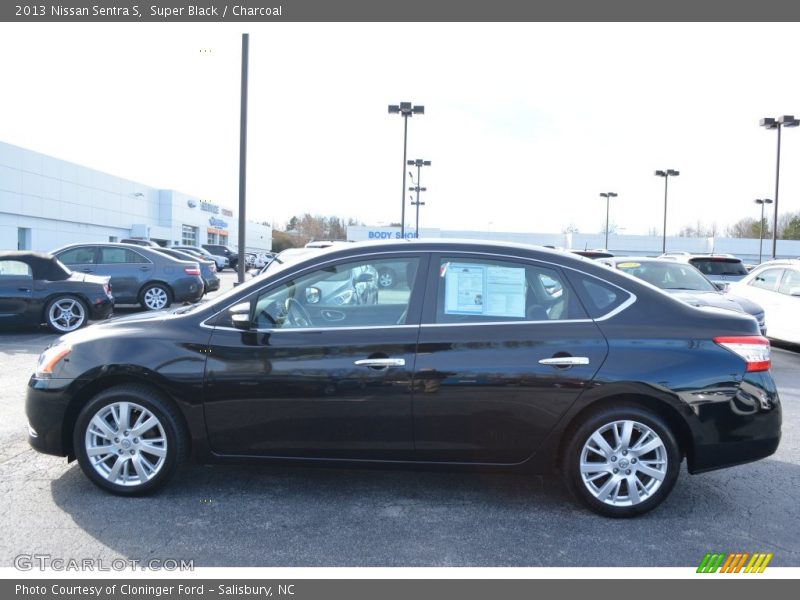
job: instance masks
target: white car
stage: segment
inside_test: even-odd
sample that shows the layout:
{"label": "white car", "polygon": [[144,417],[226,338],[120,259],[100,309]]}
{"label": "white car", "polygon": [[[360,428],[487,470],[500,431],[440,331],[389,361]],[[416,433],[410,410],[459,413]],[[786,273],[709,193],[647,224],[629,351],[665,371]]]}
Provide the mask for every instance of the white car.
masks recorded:
{"label": "white car", "polygon": [[729,292],[753,300],[764,308],[767,333],[770,338],[786,342],[800,344],[800,272],[800,259],[769,261],[758,266],[742,279],[729,285]]}

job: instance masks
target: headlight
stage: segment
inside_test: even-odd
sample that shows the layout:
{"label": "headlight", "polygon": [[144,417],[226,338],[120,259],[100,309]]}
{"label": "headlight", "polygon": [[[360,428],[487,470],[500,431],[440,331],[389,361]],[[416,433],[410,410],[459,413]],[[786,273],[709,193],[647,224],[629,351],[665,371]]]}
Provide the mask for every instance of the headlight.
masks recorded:
{"label": "headlight", "polygon": [[51,377],[54,369],[60,360],[68,356],[72,349],[70,345],[66,343],[61,343],[50,347],[43,352],[39,358],[34,376],[37,378]]}

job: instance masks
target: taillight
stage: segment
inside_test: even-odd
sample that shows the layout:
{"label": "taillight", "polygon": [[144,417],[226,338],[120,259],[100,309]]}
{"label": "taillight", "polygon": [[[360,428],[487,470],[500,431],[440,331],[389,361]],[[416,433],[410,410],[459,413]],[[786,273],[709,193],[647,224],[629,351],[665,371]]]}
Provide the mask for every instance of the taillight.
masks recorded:
{"label": "taillight", "polygon": [[741,357],[746,362],[746,372],[752,372],[765,371],[769,370],[771,365],[770,354],[770,344],[767,338],[760,336],[722,336],[714,338],[714,342]]}
{"label": "taillight", "polygon": [[199,276],[200,272],[199,268],[191,267],[186,267],[185,269],[184,267],[184,271],[187,275],[194,276]]}
{"label": "taillight", "polygon": [[109,284],[104,284],[103,287],[104,291],[107,296],[111,296],[111,288]]}

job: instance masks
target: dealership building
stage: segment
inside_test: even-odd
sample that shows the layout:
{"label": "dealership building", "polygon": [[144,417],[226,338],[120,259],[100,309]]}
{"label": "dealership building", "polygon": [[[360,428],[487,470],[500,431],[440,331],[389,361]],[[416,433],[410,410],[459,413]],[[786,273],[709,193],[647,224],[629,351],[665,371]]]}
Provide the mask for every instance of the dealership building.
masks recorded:
{"label": "dealership building", "polygon": [[[238,245],[238,215],[233,206],[168,189],[159,189],[5,143],[0,142],[0,250],[26,250],[49,251],[69,243],[88,242],[115,242],[125,238],[151,239],[164,246],[213,244]],[[252,251],[271,250],[272,232],[270,225],[248,222],[246,232],[246,249]]]}

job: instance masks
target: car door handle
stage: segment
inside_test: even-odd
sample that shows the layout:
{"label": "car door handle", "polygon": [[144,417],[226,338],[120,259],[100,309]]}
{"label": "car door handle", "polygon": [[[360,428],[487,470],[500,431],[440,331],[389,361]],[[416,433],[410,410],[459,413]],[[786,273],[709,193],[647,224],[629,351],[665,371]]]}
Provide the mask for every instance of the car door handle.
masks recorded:
{"label": "car door handle", "polygon": [[94,271],[94,269],[89,268],[85,268],[81,270],[86,273],[90,273]]}
{"label": "car door handle", "polygon": [[372,359],[365,359],[357,360],[353,363],[357,366],[364,366],[377,368],[401,367],[405,366],[405,359],[399,358],[374,358]]}
{"label": "car door handle", "polygon": [[21,292],[31,292],[31,288],[20,287],[16,289]]}
{"label": "car door handle", "polygon": [[149,271],[150,269],[150,267],[148,266],[143,266],[139,268],[141,269],[139,270],[144,271]]}
{"label": "car door handle", "polygon": [[588,357],[569,356],[562,356],[560,357],[556,357],[538,360],[539,364],[558,367],[562,367],[582,365],[587,365],[591,362]]}

